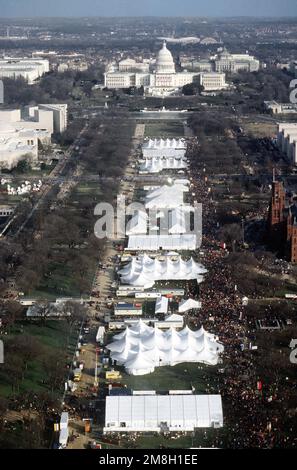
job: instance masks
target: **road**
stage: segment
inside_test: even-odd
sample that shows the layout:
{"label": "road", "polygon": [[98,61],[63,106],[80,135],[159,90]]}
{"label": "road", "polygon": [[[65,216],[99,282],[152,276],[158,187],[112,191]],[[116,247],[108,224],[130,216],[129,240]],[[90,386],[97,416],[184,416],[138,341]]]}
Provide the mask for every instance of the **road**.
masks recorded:
{"label": "road", "polygon": [[88,126],[88,122],[81,131],[78,136],[74,142],[69,148],[62,159],[58,163],[52,171],[49,176],[48,182],[44,185],[37,201],[32,208],[25,220],[20,226],[17,230],[12,236],[12,238],[17,238],[24,229],[34,214],[42,204],[47,196],[53,191],[54,187],[57,183],[55,183],[56,178],[59,179],[60,175],[65,171],[67,163],[71,160],[74,150],[77,146],[81,137],[87,128]]}

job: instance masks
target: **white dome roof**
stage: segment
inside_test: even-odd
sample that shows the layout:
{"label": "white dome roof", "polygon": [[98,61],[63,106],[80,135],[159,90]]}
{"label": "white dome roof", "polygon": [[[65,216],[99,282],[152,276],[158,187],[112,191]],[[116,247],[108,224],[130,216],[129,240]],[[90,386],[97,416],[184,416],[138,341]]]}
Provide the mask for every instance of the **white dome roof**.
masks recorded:
{"label": "white dome roof", "polygon": [[159,52],[157,56],[156,65],[156,70],[157,72],[166,73],[175,73],[175,66],[172,54],[171,53],[167,48],[166,43],[166,41],[164,41],[162,49]]}

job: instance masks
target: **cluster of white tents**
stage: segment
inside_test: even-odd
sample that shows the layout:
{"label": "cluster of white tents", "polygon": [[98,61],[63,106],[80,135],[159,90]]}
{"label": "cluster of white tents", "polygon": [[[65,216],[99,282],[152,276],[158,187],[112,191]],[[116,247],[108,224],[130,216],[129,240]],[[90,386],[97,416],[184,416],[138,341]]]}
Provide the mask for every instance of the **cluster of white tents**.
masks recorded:
{"label": "cluster of white tents", "polygon": [[[154,234],[160,230],[166,230],[170,235],[177,234],[184,234],[190,231],[191,213],[194,213],[194,209],[188,206],[181,206],[170,210],[165,210],[163,209],[157,213],[148,215],[145,210],[137,210],[128,223],[126,229],[126,235],[146,235],[149,229],[150,234],[152,231]],[[160,228],[158,225],[158,219],[163,220],[160,223]]]}
{"label": "cluster of white tents", "polygon": [[155,327],[148,326],[140,320],[137,324],[131,327],[127,327],[122,333],[114,336],[114,341],[106,347],[110,350],[110,356],[118,365],[123,365],[128,373],[132,375],[145,375],[153,372],[156,367],[165,366],[173,366],[181,363],[198,362],[210,365],[214,365],[218,364],[220,354],[224,351],[224,347],[218,340],[216,336],[205,331],[202,326],[198,331],[191,331],[187,326],[179,332],[173,328],[163,331]]}
{"label": "cluster of white tents", "polygon": [[172,181],[168,184],[151,189],[147,192],[143,209],[137,209],[126,227],[126,234],[129,238],[128,245],[128,250],[139,251],[179,250],[194,251],[197,249],[197,233],[192,233],[191,228],[191,214],[195,214],[194,208],[184,202],[184,193],[188,192],[190,183],[187,179],[177,179]]}
{"label": "cluster of white tents", "polygon": [[188,166],[186,155],[187,145],[184,139],[165,139],[167,140],[150,139],[143,144],[142,149],[143,158],[140,162],[140,166],[139,168],[140,172],[149,173],[158,173],[164,170],[175,170],[183,172]]}
{"label": "cluster of white tents", "polygon": [[[127,225],[126,233],[129,237],[128,246],[128,250],[137,251],[182,250],[193,251],[197,249],[197,233],[191,233],[191,214],[195,210],[184,202],[184,193],[189,191],[188,180],[176,180],[171,184],[155,188],[147,193],[145,200],[144,209],[136,211],[132,218]],[[147,233],[149,228],[149,235]]]}
{"label": "cluster of white tents", "polygon": [[16,188],[15,188],[9,184],[7,184],[7,191],[8,195],[20,195],[27,194],[31,192],[39,192],[42,186],[42,182],[39,179],[38,183],[34,183],[32,184],[28,181],[26,181]]}
{"label": "cluster of white tents", "polygon": [[145,141],[142,147],[143,158],[152,157],[180,157],[184,158],[187,149],[187,145],[185,139],[150,139]]}
{"label": "cluster of white tents", "polygon": [[[185,313],[191,310],[197,310],[201,308],[201,302],[195,300],[190,298],[189,298],[180,302],[178,309],[179,314],[180,313]],[[167,314],[169,305],[169,299],[166,297],[162,296],[158,298],[157,298],[155,306],[155,314]]]}
{"label": "cluster of white tents", "polygon": [[204,266],[196,262],[191,258],[188,260],[183,260],[180,255],[172,257],[168,256],[156,258],[151,258],[145,254],[137,257],[132,257],[131,261],[122,269],[118,271],[120,278],[122,284],[145,288],[148,289],[152,287],[156,281],[181,280],[192,280],[196,279],[199,284],[203,281],[203,276],[207,271]]}
{"label": "cluster of white tents", "polygon": [[171,156],[173,157],[159,157],[147,158],[140,161],[140,166],[139,168],[140,172],[149,173],[159,173],[165,170],[176,170],[178,171],[187,168],[187,160],[181,157],[177,157]]}

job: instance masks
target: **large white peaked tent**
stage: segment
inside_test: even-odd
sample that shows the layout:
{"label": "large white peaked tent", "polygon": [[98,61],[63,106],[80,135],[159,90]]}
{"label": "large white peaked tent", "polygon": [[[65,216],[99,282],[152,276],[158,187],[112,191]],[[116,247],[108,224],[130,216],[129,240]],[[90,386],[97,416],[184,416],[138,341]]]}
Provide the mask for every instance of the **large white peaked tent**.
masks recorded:
{"label": "large white peaked tent", "polygon": [[216,365],[224,348],[216,336],[205,331],[203,327],[197,331],[193,331],[186,327],[179,332],[175,329],[171,328],[166,331],[162,331],[156,327],[150,327],[146,325],[141,321],[131,327],[127,327],[125,331],[119,334],[114,336],[114,341],[106,347],[110,350],[110,357],[119,364],[124,366],[128,373],[132,375],[145,375],[153,372],[156,367],[165,366],[173,366],[180,363],[187,362],[198,362],[210,365]]}
{"label": "large white peaked tent", "polygon": [[173,258],[169,257],[165,257],[160,259],[153,259],[146,255],[142,255],[137,257],[132,257],[132,260],[122,269],[118,272],[122,284],[138,287],[151,288],[156,281],[179,280],[192,280],[196,279],[199,284],[203,281],[203,276],[207,271],[204,266],[196,262],[191,258],[187,261],[184,260],[179,256]]}

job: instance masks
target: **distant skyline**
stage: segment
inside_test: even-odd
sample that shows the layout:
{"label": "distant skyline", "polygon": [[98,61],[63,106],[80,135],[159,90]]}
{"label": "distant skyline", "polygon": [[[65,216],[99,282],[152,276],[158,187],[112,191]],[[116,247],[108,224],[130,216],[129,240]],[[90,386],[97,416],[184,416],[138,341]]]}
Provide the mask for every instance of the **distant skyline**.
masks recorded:
{"label": "distant skyline", "polygon": [[0,7],[1,17],[39,17],[48,16],[53,17],[57,16],[66,17],[97,16],[168,16],[172,17],[177,16],[194,16],[225,17],[229,16],[274,17],[297,17],[297,0],[146,0],[43,0],[0,0]]}

